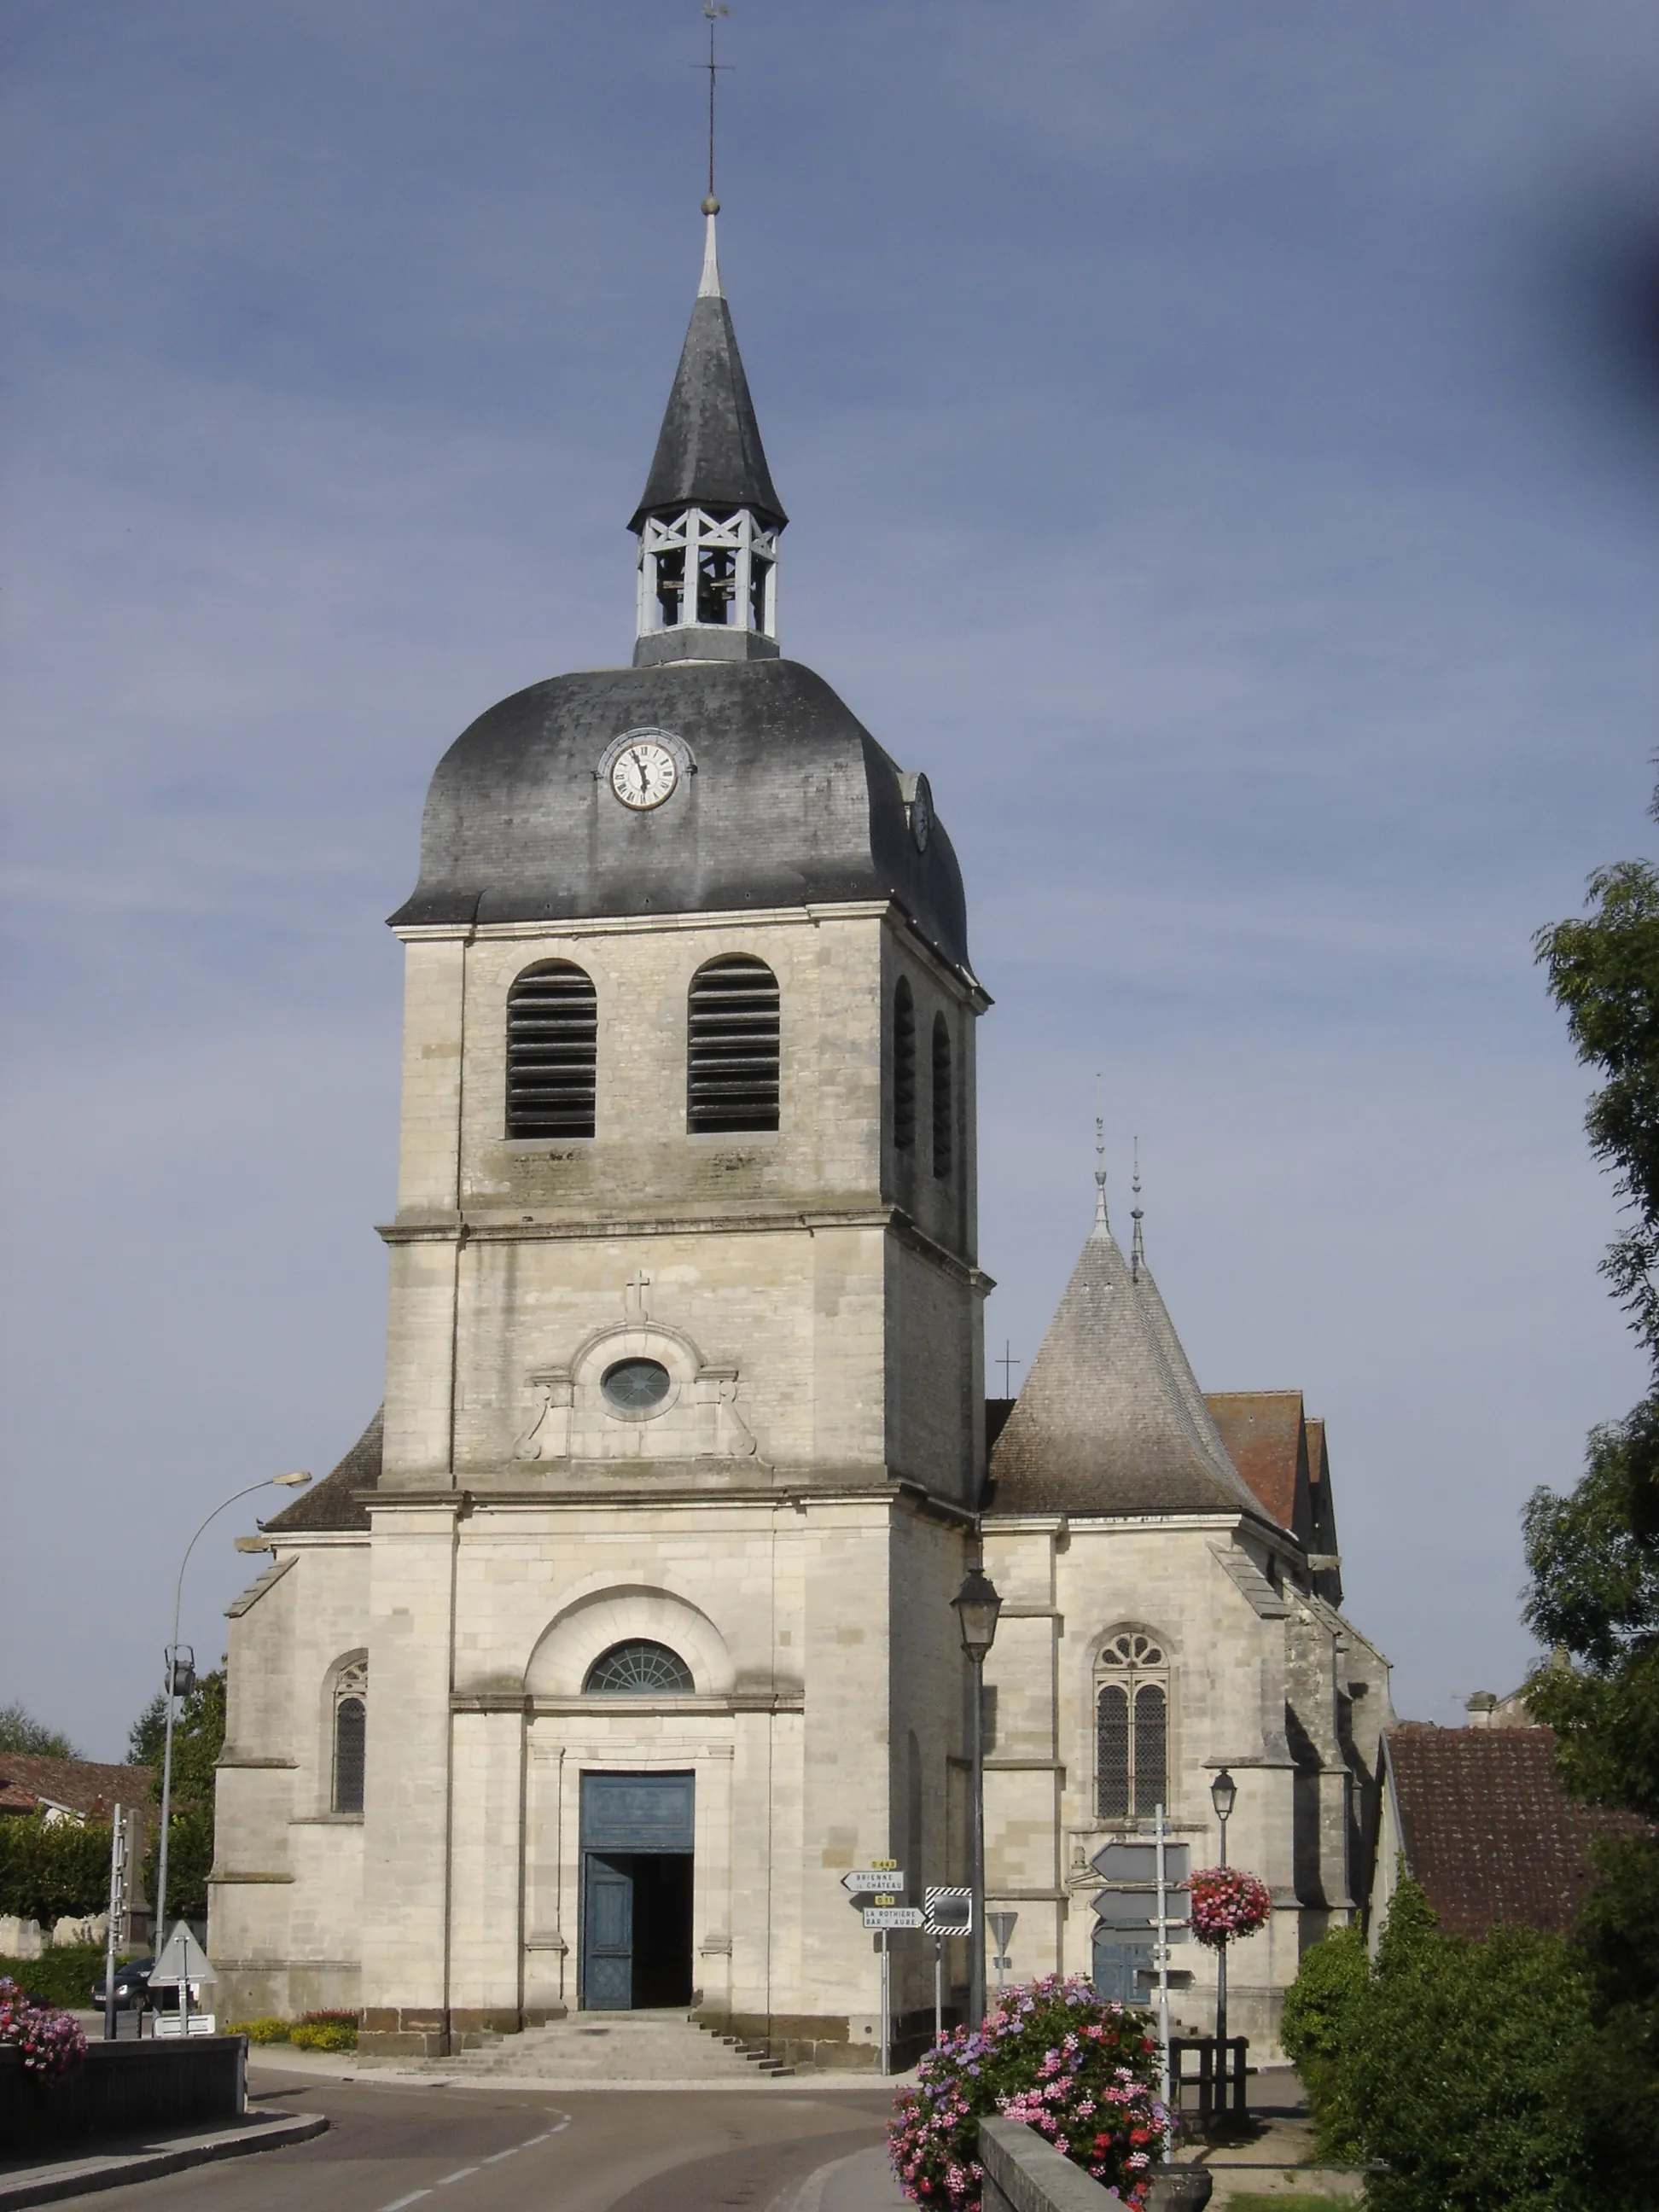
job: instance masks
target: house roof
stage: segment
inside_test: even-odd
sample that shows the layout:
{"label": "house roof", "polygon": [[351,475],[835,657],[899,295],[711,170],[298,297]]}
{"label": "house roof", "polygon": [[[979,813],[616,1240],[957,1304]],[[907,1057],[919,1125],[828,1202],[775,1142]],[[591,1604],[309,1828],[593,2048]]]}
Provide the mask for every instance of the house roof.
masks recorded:
{"label": "house roof", "polygon": [[116,1803],[132,1808],[149,1802],[154,1771],[147,1765],[116,1765],[0,1751],[0,1811],[28,1814],[44,1806],[60,1807],[83,1818],[106,1819]]}
{"label": "house roof", "polygon": [[378,1409],[357,1441],[320,1482],[307,1490],[275,1516],[259,1524],[265,1532],[368,1529],[371,1520],[366,1502],[356,1493],[377,1489],[382,1471],[384,1407]]}
{"label": "house roof", "polygon": [[670,516],[694,505],[708,508],[749,507],[767,527],[781,527],[787,520],[770,475],[716,259],[714,217],[708,215],[704,270],[644,492],[628,526],[637,532],[651,515]]}
{"label": "house roof", "polygon": [[1228,1457],[1145,1260],[1130,1267],[1110,1231],[1104,1200],[1103,1174],[1096,1222],[1034,1363],[991,1455],[992,1514],[1046,1512],[1106,1515],[1243,1511],[1260,1520],[1263,1511]]}
{"label": "house roof", "polygon": [[1400,1820],[1406,1863],[1448,1933],[1477,1937],[1502,1922],[1559,1932],[1571,1928],[1594,1877],[1589,1847],[1602,1836],[1646,1832],[1646,1824],[1637,1816],[1580,1803],[1567,1795],[1556,1765],[1553,1731],[1535,1726],[1442,1729],[1426,1723],[1401,1723],[1385,1736],[1387,1764]]}
{"label": "house roof", "polygon": [[1298,1522],[1297,1506],[1303,1501],[1310,1470],[1303,1395],[1297,1390],[1206,1393],[1206,1404],[1231,1460],[1257,1498],[1280,1526],[1304,1538],[1308,1529]]}

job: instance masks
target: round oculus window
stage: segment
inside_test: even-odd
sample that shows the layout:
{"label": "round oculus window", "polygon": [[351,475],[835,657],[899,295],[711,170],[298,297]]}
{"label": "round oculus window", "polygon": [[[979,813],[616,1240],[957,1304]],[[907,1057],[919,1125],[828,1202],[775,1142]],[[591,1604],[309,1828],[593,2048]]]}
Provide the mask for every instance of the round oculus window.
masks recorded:
{"label": "round oculus window", "polygon": [[620,1412],[635,1414],[649,1413],[662,1403],[671,1389],[671,1376],[662,1364],[650,1358],[630,1358],[616,1363],[605,1370],[601,1381],[601,1390],[608,1403]]}

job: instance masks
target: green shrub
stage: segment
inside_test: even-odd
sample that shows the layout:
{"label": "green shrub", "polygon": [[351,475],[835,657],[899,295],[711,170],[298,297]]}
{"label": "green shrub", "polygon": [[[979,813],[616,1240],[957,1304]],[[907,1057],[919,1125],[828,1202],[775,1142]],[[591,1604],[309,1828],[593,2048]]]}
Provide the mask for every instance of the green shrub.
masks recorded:
{"label": "green shrub", "polygon": [[317,2011],[307,2013],[290,2029],[288,2040],[296,2047],[336,2052],[355,2051],[358,2044],[358,2021],[356,2014],[334,2011]]}
{"label": "green shrub", "polygon": [[1565,1940],[1519,1927],[1498,1927],[1480,1942],[1442,1936],[1420,1887],[1407,1878],[1396,1889],[1374,1970],[1367,1970],[1355,1938],[1328,1940],[1310,1950],[1287,2006],[1286,2040],[1316,2100],[1322,2137],[1374,2164],[1365,2188],[1368,2212],[1587,2212],[1638,2207],[1650,2200],[1608,2189],[1583,2085],[1598,2057],[1588,1978]]}
{"label": "green shrub", "polygon": [[112,1833],[109,1825],[89,1822],[83,1826],[68,1820],[49,1820],[43,1814],[0,1818],[0,1914],[33,1919],[48,1929],[61,1916],[82,1917],[103,1911],[107,1905]]}
{"label": "green shrub", "polygon": [[92,1988],[102,1981],[106,1955],[102,1945],[84,1944],[48,1948],[39,1959],[0,1958],[0,1976],[15,1980],[27,1994],[59,2007],[82,2009],[90,2008]]}
{"label": "green shrub", "polygon": [[224,2033],[231,2034],[246,2034],[252,2043],[258,2045],[283,2044],[289,2039],[290,2023],[278,2018],[270,2016],[226,2023]]}
{"label": "green shrub", "polygon": [[1344,2099],[1344,2061],[1352,2032],[1352,2015],[1368,1985],[1370,1972],[1363,1932],[1357,1923],[1328,1935],[1304,1955],[1297,1980],[1286,1995],[1281,2025],[1281,2044],[1297,2068],[1313,2112],[1319,2154],[1346,2162],[1357,2157],[1358,2149],[1358,2123]]}

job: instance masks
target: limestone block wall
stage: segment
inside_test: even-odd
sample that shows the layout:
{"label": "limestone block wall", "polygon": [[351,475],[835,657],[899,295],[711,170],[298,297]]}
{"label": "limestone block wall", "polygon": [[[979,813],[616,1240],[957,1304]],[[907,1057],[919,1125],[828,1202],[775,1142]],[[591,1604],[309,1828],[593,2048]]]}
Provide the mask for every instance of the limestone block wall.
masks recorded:
{"label": "limestone block wall", "polygon": [[209,1951],[221,1973],[218,2008],[229,2017],[293,2014],[319,2005],[354,2006],[358,2001],[362,1889],[362,1820],[332,1811],[332,1689],[340,1665],[367,1648],[369,1557],[367,1536],[315,1536],[285,1546],[275,1566],[230,1611],[227,1739],[217,1778],[216,1865],[210,1889]]}

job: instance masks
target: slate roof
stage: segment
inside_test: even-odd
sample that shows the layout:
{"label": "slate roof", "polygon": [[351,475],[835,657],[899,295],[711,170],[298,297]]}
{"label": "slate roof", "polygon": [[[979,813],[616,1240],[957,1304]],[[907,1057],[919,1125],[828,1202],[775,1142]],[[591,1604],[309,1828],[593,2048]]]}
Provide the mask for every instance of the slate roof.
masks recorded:
{"label": "slate roof", "polygon": [[0,1812],[29,1814],[46,1803],[64,1808],[83,1818],[107,1819],[115,1803],[134,1808],[149,1802],[153,1771],[145,1765],[116,1765],[0,1751]]}
{"label": "slate roof", "polygon": [[353,1493],[377,1489],[383,1468],[383,1406],[349,1450],[319,1483],[303,1492],[277,1515],[258,1524],[266,1532],[368,1529],[371,1521],[366,1503]]}
{"label": "slate roof", "polygon": [[[898,767],[825,682],[800,663],[784,659],[688,663],[573,673],[536,684],[490,708],[450,747],[432,777],[422,823],[420,882],[392,925],[520,921],[896,899],[951,965],[968,969],[966,911],[961,872],[948,836],[935,817],[925,853],[915,849]],[[639,812],[619,804],[596,771],[611,739],[644,726],[672,731],[688,745],[695,766],[662,805]]]}
{"label": "slate roof", "polygon": [[1279,1525],[1304,1539],[1308,1534],[1306,1504],[1308,1461],[1303,1399],[1300,1391],[1207,1393],[1206,1403],[1231,1460],[1258,1499]]}
{"label": "slate roof", "polygon": [[714,217],[707,217],[707,246],[702,283],[696,298],[644,492],[628,526],[637,532],[648,515],[670,516],[694,505],[714,508],[750,507],[767,527],[781,528],[787,521],[771,478],[728,307],[720,283],[714,252]]}
{"label": "slate roof", "polygon": [[1261,1520],[1262,1508],[1227,1455],[1152,1278],[1142,1261],[1133,1272],[1109,1229],[1103,1202],[1084,1251],[991,1456],[991,1514],[1066,1512],[1082,1515],[1243,1512]]}
{"label": "slate roof", "polygon": [[1445,1932],[1477,1937],[1500,1922],[1516,1923],[1551,1932],[1569,1929],[1594,1879],[1589,1846],[1602,1836],[1646,1832],[1646,1825],[1636,1816],[1582,1804],[1567,1796],[1555,1764],[1553,1732],[1543,1727],[1442,1729],[1426,1723],[1402,1723],[1386,1735],[1386,1759],[1401,1824],[1407,1869],[1422,1887]]}

